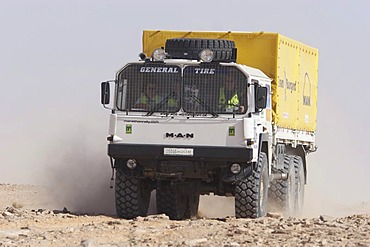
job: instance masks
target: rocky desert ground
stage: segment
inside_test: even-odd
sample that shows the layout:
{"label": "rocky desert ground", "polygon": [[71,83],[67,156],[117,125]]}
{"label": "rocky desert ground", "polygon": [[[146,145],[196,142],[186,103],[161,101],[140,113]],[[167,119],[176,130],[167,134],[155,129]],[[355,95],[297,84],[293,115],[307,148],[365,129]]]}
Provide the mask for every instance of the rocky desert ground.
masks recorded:
{"label": "rocky desert ground", "polygon": [[151,215],[130,220],[117,219],[114,215],[75,212],[63,207],[58,208],[50,199],[50,190],[44,187],[28,185],[0,184],[0,246],[158,246],[370,246],[370,213],[356,214],[340,217],[334,217],[326,215],[320,215],[310,218],[285,218],[276,213],[271,212],[265,217],[257,219],[237,219],[232,216],[222,216],[222,208],[218,210],[221,217],[214,217],[206,213],[209,202],[202,198],[199,217],[191,220],[181,221],[172,221],[165,215]]}

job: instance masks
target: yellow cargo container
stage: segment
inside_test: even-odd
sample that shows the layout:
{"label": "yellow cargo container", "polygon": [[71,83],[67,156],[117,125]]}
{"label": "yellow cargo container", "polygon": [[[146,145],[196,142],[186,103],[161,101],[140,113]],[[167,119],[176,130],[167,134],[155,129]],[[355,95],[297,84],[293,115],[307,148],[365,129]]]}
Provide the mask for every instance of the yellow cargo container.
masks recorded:
{"label": "yellow cargo container", "polygon": [[316,131],[317,96],[318,74],[318,50],[295,40],[289,38],[277,33],[254,32],[208,32],[152,30],[145,30],[143,33],[143,52],[150,55],[157,48],[164,47],[167,39],[174,38],[196,38],[219,39],[234,40],[237,50],[237,63],[260,69],[262,71],[272,79],[272,94],[273,122],[279,127],[308,131]]}

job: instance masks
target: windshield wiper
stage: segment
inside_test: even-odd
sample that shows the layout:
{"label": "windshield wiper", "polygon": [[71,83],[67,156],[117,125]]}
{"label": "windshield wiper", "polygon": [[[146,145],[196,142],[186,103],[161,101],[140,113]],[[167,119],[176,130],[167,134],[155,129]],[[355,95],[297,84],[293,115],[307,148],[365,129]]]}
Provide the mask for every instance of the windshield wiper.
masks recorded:
{"label": "windshield wiper", "polygon": [[195,95],[191,95],[191,97],[195,100],[208,111],[206,112],[209,113],[214,117],[218,117],[218,114],[211,110],[211,108],[206,103],[196,96]]}
{"label": "windshield wiper", "polygon": [[167,103],[169,99],[175,95],[175,92],[174,91],[169,94],[163,99],[152,108],[146,115],[147,116],[151,116],[154,112],[159,110],[160,109]]}

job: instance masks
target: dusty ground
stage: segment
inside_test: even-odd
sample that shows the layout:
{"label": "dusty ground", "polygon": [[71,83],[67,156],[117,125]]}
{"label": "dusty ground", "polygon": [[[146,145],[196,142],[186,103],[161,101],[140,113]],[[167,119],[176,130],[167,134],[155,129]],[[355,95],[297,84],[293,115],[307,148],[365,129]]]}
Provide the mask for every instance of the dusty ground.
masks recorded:
{"label": "dusty ground", "polygon": [[[232,217],[226,217],[214,219],[205,218],[183,221],[170,221],[166,215],[153,215],[132,220],[126,220],[118,219],[113,216],[74,213],[62,208],[57,208],[52,204],[48,195],[49,191],[45,188],[27,185],[18,185],[0,184],[0,246],[156,246],[370,246],[370,214],[354,214],[350,216],[335,218],[328,216],[319,216],[315,218],[283,218],[279,214],[271,213],[266,217],[254,220],[248,219],[236,219]],[[201,210],[205,208],[204,201]],[[202,212],[201,215],[208,216]]]}

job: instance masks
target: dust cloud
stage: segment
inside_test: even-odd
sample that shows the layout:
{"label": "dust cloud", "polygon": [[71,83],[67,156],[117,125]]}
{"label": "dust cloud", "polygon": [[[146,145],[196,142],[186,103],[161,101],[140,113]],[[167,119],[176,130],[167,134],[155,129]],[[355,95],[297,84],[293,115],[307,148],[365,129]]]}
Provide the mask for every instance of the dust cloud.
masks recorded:
{"label": "dust cloud", "polygon": [[61,208],[65,207],[69,210],[74,212],[89,213],[93,213],[114,214],[114,192],[109,188],[110,174],[109,162],[107,157],[98,157],[96,150],[91,149],[82,143],[75,143],[71,145],[78,145],[73,150],[69,150],[65,153],[63,158],[54,162],[54,166],[49,171],[50,174],[48,183],[52,190],[54,202]]}
{"label": "dust cloud", "polygon": [[[68,116],[52,115],[54,121],[45,119],[33,123],[23,122],[12,123],[22,131],[15,134],[2,147],[5,156],[2,156],[2,171],[0,175],[0,182],[41,184],[50,187],[53,207],[59,209],[66,207],[69,211],[94,214],[101,213],[110,215],[115,213],[114,204],[114,190],[109,188],[111,171],[108,157],[106,153],[107,148],[106,135],[108,127],[108,111],[84,112],[85,119],[81,119],[81,112]],[[321,120],[319,124],[320,128],[317,135],[319,148],[317,152],[308,155],[308,177],[303,217],[316,217],[321,214],[336,216],[342,216],[359,213],[370,213],[370,195],[367,191],[370,182],[366,177],[366,158],[363,154],[365,150],[358,149],[358,146],[334,145],[333,141],[339,138],[347,143],[356,143],[356,137],[346,130],[351,124],[334,124],[340,120],[340,113],[334,114],[336,110],[330,107],[324,111],[333,112],[332,119]],[[200,201],[199,216],[211,218],[218,218],[234,215],[234,198],[211,196],[202,196]],[[149,214],[155,214],[155,196],[153,192]],[[48,131],[45,126],[52,127]],[[325,132],[319,131],[326,128]],[[9,123],[6,127],[12,127]],[[366,145],[360,146],[365,149]]]}
{"label": "dust cloud", "polygon": [[337,101],[334,97],[327,95],[327,97],[319,97],[318,108],[317,152],[308,155],[307,180],[305,201],[304,216],[309,217],[313,217],[321,214],[325,214],[333,216],[344,216],[352,214],[370,213],[370,194],[367,189],[370,188],[370,181],[367,176],[369,168],[367,154],[366,133],[361,137],[355,132],[362,129],[359,122],[353,121],[357,116],[354,111],[345,113],[339,106],[342,102]]}
{"label": "dust cloud", "polygon": [[106,140],[106,127],[103,120],[98,125],[94,118],[86,118],[87,121],[79,119],[70,122],[66,122],[56,127],[59,131],[48,137],[48,141],[42,149],[46,151],[41,165],[43,172],[39,176],[39,182],[49,187],[51,192],[52,205],[57,208],[62,209],[65,207],[70,211],[78,213],[101,214],[106,214],[111,215],[115,213],[114,208],[114,190],[110,189],[111,170],[109,159],[106,152],[107,143]]}
{"label": "dust cloud", "polygon": [[198,215],[199,217],[214,218],[223,218],[229,216],[234,216],[235,214],[234,203],[235,202],[234,197],[228,197],[209,195],[204,195],[200,197],[200,202]]}

